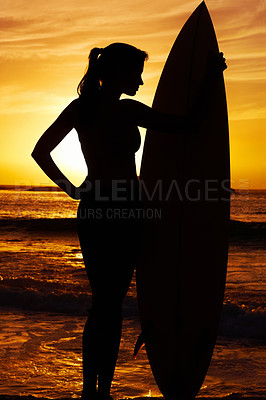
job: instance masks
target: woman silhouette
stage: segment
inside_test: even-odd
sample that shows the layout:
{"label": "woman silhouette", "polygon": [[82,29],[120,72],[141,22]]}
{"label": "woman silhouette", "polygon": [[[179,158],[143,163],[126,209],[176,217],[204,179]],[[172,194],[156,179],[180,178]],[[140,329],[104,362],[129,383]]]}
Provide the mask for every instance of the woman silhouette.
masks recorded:
{"label": "woman silhouette", "polygon": [[[47,175],[73,199],[81,199],[78,210],[78,232],[84,261],[92,292],[92,306],[83,334],[83,399],[109,399],[111,386],[120,343],[122,321],[121,306],[130,284],[134,268],[141,246],[141,219],[126,217],[124,210],[134,210],[141,207],[135,163],[135,153],[140,147],[140,134],[137,126],[172,133],[183,133],[188,131],[189,117],[180,117],[159,112],[139,102],[129,99],[119,99],[122,94],[134,96],[143,82],[141,77],[145,61],[148,57],[147,53],[127,44],[114,43],[102,49],[96,47],[90,51],[88,68],[78,87],[79,97],[70,103],[51,126],[46,130],[35,146],[32,156]],[[52,160],[50,153],[62,140],[72,128],[76,128],[88,170],[88,175],[83,184],[77,188],[63,174]],[[197,108],[199,115],[203,105]],[[226,69],[222,64],[220,70]]]}

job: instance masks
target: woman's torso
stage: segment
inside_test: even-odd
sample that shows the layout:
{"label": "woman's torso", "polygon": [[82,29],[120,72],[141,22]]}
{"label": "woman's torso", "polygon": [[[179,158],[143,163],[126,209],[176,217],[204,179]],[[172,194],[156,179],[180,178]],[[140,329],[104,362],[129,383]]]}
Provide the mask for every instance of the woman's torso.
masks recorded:
{"label": "woman's torso", "polygon": [[83,154],[88,167],[88,179],[93,180],[99,180],[108,183],[114,180],[137,180],[135,160],[135,154],[139,148],[141,143],[141,139],[139,130],[137,126],[130,123],[126,115],[122,112],[119,101],[112,102],[100,99],[94,103],[89,104],[77,99],[76,102],[75,125],[81,145]]}

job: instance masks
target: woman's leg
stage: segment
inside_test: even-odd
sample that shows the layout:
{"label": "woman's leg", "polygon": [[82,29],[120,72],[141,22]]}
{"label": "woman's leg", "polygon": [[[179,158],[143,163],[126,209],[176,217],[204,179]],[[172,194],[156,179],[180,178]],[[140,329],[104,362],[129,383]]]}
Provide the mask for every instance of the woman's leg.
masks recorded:
{"label": "woman's leg", "polygon": [[97,377],[97,354],[96,350],[97,336],[97,332],[94,326],[93,322],[89,316],[84,328],[82,344],[83,348],[83,387],[82,398],[87,399],[91,399],[95,398],[96,393]]}
{"label": "woman's leg", "polygon": [[118,354],[121,336],[122,324],[122,317],[119,310],[114,310],[105,309],[104,312],[94,307],[94,311],[99,311],[98,316],[100,320],[97,325],[98,333],[97,347],[98,347],[97,353],[98,359],[97,371],[98,375],[98,392],[105,398],[109,397]]}
{"label": "woman's leg", "polygon": [[121,335],[122,321],[121,306],[131,281],[134,269],[130,250],[133,232],[128,232],[129,225],[122,221],[116,222],[103,220],[97,221],[90,219],[79,219],[79,237],[85,265],[91,286],[93,302],[91,311],[83,333],[83,397],[95,396],[96,390],[96,381],[98,377],[98,392],[107,398],[109,395],[118,353]]}

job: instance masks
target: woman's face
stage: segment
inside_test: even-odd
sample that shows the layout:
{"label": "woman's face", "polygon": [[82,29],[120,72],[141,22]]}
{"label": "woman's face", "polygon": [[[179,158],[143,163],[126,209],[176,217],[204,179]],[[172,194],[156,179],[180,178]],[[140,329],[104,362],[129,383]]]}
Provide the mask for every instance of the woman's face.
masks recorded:
{"label": "woman's face", "polygon": [[144,67],[144,63],[141,63],[141,64],[135,67],[135,68],[125,72],[122,81],[122,85],[123,93],[127,95],[134,96],[138,90],[140,86],[144,84],[142,79],[142,75]]}

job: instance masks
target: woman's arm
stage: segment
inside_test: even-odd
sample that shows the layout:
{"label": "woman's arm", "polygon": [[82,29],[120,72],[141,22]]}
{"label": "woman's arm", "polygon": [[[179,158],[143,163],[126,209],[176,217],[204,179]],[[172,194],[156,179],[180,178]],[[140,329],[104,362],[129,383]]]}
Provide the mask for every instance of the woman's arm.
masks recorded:
{"label": "woman's arm", "polygon": [[60,170],[54,162],[50,153],[63,139],[72,129],[74,126],[73,122],[76,111],[76,100],[75,100],[67,106],[51,126],[46,130],[38,141],[32,153],[32,156],[37,163],[49,178],[70,196],[75,199],[79,199],[77,189]]}
{"label": "woman's arm", "polygon": [[120,101],[120,108],[123,114],[126,121],[138,126],[149,129],[161,132],[177,134],[185,133],[187,128],[186,127],[186,117],[179,116],[158,111],[138,101],[130,99],[124,99]]}
{"label": "woman's arm", "polygon": [[207,73],[199,91],[193,104],[185,116],[181,116],[160,112],[140,102],[130,99],[124,99],[120,101],[120,108],[126,121],[141,127],[161,132],[177,134],[182,134],[192,133],[197,130],[202,121],[202,117],[206,110],[210,97],[209,95],[214,86],[215,82],[217,78],[227,66],[223,57],[223,53],[219,53],[217,56],[211,57]]}

